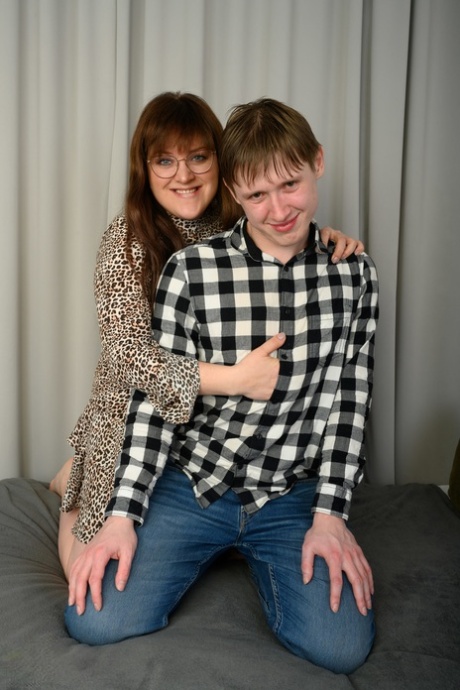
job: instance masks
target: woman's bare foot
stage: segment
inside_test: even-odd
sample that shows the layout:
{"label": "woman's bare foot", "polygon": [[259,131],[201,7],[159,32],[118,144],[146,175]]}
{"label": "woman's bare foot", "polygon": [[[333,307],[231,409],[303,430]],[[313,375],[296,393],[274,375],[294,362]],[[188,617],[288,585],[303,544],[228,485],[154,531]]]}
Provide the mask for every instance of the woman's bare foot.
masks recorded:
{"label": "woman's bare foot", "polygon": [[69,478],[72,465],[73,461],[73,457],[66,461],[66,462],[56,475],[51,481],[49,486],[50,490],[56,493],[61,497],[64,495],[67,484]]}

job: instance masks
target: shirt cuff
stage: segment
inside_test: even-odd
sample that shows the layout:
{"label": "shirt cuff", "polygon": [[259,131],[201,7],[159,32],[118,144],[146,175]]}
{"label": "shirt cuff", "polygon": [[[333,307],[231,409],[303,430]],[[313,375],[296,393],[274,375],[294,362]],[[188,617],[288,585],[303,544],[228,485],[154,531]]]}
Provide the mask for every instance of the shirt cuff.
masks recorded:
{"label": "shirt cuff", "polygon": [[144,519],[148,506],[145,506],[145,501],[137,500],[133,497],[127,498],[129,497],[114,496],[110,501],[105,512],[105,518],[113,516],[130,518],[139,525],[144,524]]}
{"label": "shirt cuff", "polygon": [[350,510],[352,494],[351,490],[339,485],[320,480],[318,484],[317,491],[312,506],[312,512],[318,512],[332,515],[348,520]]}

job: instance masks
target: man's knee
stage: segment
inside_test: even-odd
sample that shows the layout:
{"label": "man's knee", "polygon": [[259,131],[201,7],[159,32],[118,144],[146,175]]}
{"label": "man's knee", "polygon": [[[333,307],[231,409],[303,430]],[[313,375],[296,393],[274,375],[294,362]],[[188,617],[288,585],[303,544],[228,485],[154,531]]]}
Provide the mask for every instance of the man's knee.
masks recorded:
{"label": "man's knee", "polygon": [[90,645],[103,645],[118,642],[128,637],[120,621],[106,614],[102,611],[98,612],[93,609],[87,608],[81,616],[77,614],[75,606],[67,606],[65,613],[65,625],[70,636],[79,642]]}
{"label": "man's knee", "polygon": [[298,596],[282,596],[283,614],[273,629],[282,643],[296,655],[306,659],[317,665],[337,673],[350,673],[363,664],[372,648],[375,635],[374,616],[372,610],[364,617],[358,610],[351,585],[344,574],[340,606],[337,613],[333,613],[330,607],[330,587],[329,570],[324,560],[316,557],[313,577],[309,584],[296,588]]}
{"label": "man's knee", "polygon": [[[144,606],[141,610],[134,602],[132,606],[118,606],[105,602],[101,611],[96,611],[88,596],[85,612],[81,615],[77,614],[75,606],[67,606],[65,613],[65,625],[70,636],[79,642],[96,646],[116,643],[128,638],[139,636],[156,631],[167,625],[167,617],[155,614],[154,608],[148,609]],[[124,593],[119,593],[122,597]]]}
{"label": "man's knee", "polygon": [[[361,620],[356,621],[347,626],[341,624],[335,625],[333,620],[328,622],[329,614],[326,615],[322,625],[315,630],[311,630],[310,635],[297,635],[295,631],[285,635],[281,628],[278,634],[280,641],[292,652],[316,665],[338,674],[350,674],[362,665],[368,657],[374,641],[375,633],[374,618],[371,610],[366,617],[361,616]],[[330,616],[338,616],[331,613]]]}

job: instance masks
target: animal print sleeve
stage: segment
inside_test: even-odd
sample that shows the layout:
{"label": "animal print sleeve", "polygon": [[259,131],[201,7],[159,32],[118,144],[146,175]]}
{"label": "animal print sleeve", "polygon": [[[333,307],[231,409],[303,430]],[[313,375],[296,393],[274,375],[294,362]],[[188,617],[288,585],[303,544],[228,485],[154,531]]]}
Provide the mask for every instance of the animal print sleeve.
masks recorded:
{"label": "animal print sleeve", "polygon": [[119,215],[112,223],[104,234],[98,253],[94,285],[102,351],[102,356],[109,372],[122,388],[136,388],[146,392],[153,406],[166,421],[174,424],[187,422],[190,417],[200,384],[198,363],[195,359],[182,357],[162,350],[152,338],[151,329],[151,311],[136,275],[143,258],[143,251],[138,245],[133,248],[135,267],[131,266],[126,255],[126,236],[127,230],[125,218]]}

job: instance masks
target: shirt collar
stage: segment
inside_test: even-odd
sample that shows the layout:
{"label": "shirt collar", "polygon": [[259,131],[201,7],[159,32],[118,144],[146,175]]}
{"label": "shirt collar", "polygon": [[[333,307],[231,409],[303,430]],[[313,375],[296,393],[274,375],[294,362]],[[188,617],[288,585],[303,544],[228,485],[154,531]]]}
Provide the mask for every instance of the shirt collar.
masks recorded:
{"label": "shirt collar", "polygon": [[[233,246],[244,253],[248,253],[251,258],[259,262],[263,261],[263,253],[250,236],[247,230],[247,218],[244,216],[239,219],[231,232],[231,242]],[[321,240],[318,224],[313,220],[310,225],[310,231],[308,235],[307,244],[306,248],[300,252],[296,257],[299,258],[315,253],[322,254],[327,253],[327,248]]]}

